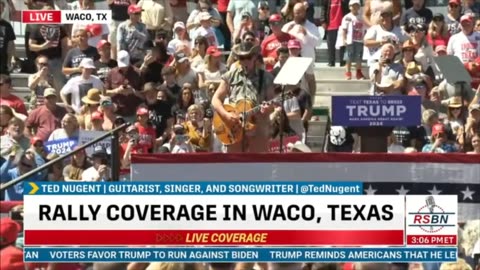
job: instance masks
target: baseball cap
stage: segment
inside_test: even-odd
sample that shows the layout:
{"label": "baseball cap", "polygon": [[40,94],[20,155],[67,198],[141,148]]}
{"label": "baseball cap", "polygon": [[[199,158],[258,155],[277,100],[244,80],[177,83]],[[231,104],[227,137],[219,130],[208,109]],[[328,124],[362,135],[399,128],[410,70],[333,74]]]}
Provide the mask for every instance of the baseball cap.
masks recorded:
{"label": "baseball cap", "polygon": [[118,67],[122,68],[123,67],[128,67],[130,64],[130,56],[128,52],[124,50],[120,51],[119,50],[117,57]]}
{"label": "baseball cap", "polygon": [[480,111],[480,104],[474,104],[469,107],[469,112],[476,111],[474,110],[479,111]]}
{"label": "baseball cap", "polygon": [[289,40],[287,44],[288,49],[301,49],[301,45],[299,41],[295,39],[291,39],[293,40]]}
{"label": "baseball cap", "polygon": [[4,246],[15,242],[17,238],[18,234],[21,230],[21,226],[16,222],[7,216],[6,218],[4,218],[0,219],[0,246]]}
{"label": "baseball cap", "polygon": [[175,23],[173,27],[173,30],[175,30],[179,28],[181,29],[185,29],[186,28],[184,23],[180,21],[179,21],[175,22]]}
{"label": "baseball cap", "polygon": [[204,21],[209,20],[213,17],[207,12],[201,12],[199,15],[199,21]]}
{"label": "baseball cap", "polygon": [[0,263],[0,269],[5,270],[24,270],[26,269],[26,265],[23,261],[23,251],[20,249],[16,247],[12,246],[7,246],[2,249]]}
{"label": "baseball cap", "polygon": [[461,1],[459,0],[449,0],[449,2],[447,3],[452,4],[450,3],[460,5],[461,3]]}
{"label": "baseball cap", "polygon": [[244,11],[241,15],[242,19],[244,17],[250,17],[251,19],[252,16],[250,12],[246,11]]}
{"label": "baseball cap", "polygon": [[139,115],[147,115],[148,113],[148,109],[144,108],[145,107],[141,107],[137,109],[136,114]]}
{"label": "baseball cap", "polygon": [[101,49],[103,46],[107,45],[111,45],[111,43],[106,40],[100,40],[97,44],[97,46],[96,44],[97,49]]}
{"label": "baseball cap", "polygon": [[91,34],[91,36],[95,37],[98,36],[102,35],[103,29],[101,24],[91,24],[87,25],[85,30]]}
{"label": "baseball cap", "polygon": [[282,16],[279,14],[272,14],[269,18],[269,22],[281,22],[282,20]]}
{"label": "baseball cap", "polygon": [[218,48],[214,46],[209,46],[211,47],[208,47],[206,52],[207,54],[212,56],[215,57],[221,56],[221,54],[222,54],[220,50],[218,50]]}
{"label": "baseball cap", "polygon": [[349,2],[349,6],[351,6],[355,4],[361,5],[360,4],[360,0],[350,0]]}
{"label": "baseball cap", "polygon": [[438,135],[439,134],[445,133],[445,126],[442,124],[435,124],[434,126],[433,124],[432,131],[431,135],[434,136]]}
{"label": "baseball cap", "polygon": [[259,1],[257,8],[260,9],[264,9],[269,8],[269,5],[267,1]]}
{"label": "baseball cap", "polygon": [[56,90],[53,88],[46,88],[44,91],[43,95],[45,98],[49,96],[57,96]]}
{"label": "baseball cap", "polygon": [[435,52],[438,53],[443,51],[444,52],[448,51],[447,50],[447,47],[444,45],[439,45],[435,47]]}
{"label": "baseball cap", "polygon": [[35,136],[31,138],[30,143],[31,145],[35,145],[36,143],[41,142],[43,143],[43,140],[39,137]]}
{"label": "baseball cap", "polygon": [[133,4],[129,6],[128,9],[128,13],[130,14],[139,13],[143,11],[141,7],[137,5]]}
{"label": "baseball cap", "polygon": [[433,19],[438,19],[443,21],[444,19],[444,15],[441,13],[436,13],[433,17]]}
{"label": "baseball cap", "polygon": [[184,52],[177,52],[174,57],[176,62],[181,63],[188,60],[188,58]]}
{"label": "baseball cap", "polygon": [[96,145],[92,154],[92,157],[104,157],[108,156],[107,150],[102,146],[101,145],[97,145],[97,147]]}
{"label": "baseball cap", "polygon": [[100,105],[103,106],[109,106],[113,104],[111,97],[107,96],[102,96],[100,100]]}
{"label": "baseball cap", "polygon": [[467,14],[466,14],[462,16],[461,15],[460,22],[460,23],[467,22],[471,22],[469,23],[473,22],[473,19],[471,15]]}
{"label": "baseball cap", "polygon": [[88,69],[94,69],[96,68],[94,64],[93,59],[89,58],[84,58],[80,63],[79,67],[85,68]]}

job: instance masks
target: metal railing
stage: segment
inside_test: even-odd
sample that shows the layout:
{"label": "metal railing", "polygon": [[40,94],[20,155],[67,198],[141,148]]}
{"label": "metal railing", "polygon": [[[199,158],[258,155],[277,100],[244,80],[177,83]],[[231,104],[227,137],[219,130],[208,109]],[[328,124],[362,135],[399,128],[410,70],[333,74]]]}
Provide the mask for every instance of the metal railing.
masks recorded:
{"label": "metal railing", "polygon": [[0,192],[5,190],[9,188],[42,171],[47,169],[54,164],[63,160],[81,151],[83,151],[87,148],[105,139],[110,136],[112,141],[111,148],[111,177],[112,181],[118,181],[120,177],[119,137],[118,134],[119,131],[126,128],[130,123],[126,123],[110,131],[105,134],[78,147],[74,150],[49,162],[26,173],[17,178],[10,181],[0,187]]}

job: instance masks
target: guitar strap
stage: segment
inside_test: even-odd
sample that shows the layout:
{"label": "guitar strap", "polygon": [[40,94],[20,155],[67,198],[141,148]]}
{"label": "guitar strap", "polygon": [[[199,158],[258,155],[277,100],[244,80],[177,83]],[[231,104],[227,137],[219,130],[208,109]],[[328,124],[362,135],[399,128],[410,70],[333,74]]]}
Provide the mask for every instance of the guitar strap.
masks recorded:
{"label": "guitar strap", "polygon": [[264,76],[264,71],[265,73],[264,69],[259,69],[259,94],[263,96],[264,102],[266,99],[266,95],[263,90]]}

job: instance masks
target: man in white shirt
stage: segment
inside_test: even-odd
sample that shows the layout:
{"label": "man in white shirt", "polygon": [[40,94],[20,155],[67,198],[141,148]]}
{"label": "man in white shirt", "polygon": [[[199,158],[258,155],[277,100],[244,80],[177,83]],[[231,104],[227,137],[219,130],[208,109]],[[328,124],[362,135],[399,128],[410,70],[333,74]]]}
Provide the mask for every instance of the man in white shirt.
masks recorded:
{"label": "man in white shirt", "polygon": [[108,164],[108,153],[106,149],[99,145],[94,148],[92,156],[92,166],[86,169],[82,174],[82,181],[91,182],[101,182],[110,181],[111,177],[111,170]]}
{"label": "man in white shirt", "polygon": [[[82,97],[86,96],[90,89],[95,88],[101,91],[103,90],[103,83],[98,77],[91,75],[95,69],[93,59],[89,58],[84,58],[81,62],[79,66],[82,70],[82,75],[71,78],[63,87],[60,92],[61,98],[64,103],[71,106],[76,113],[80,113],[80,110],[82,106]],[[71,97],[71,102],[68,101],[69,94]]]}
{"label": "man in white shirt", "polygon": [[462,31],[458,33],[451,36],[448,43],[447,50],[447,54],[456,56],[464,63],[473,62],[480,54],[480,33],[475,31],[474,30],[474,18],[469,14],[467,14],[462,16],[460,20]]}
{"label": "man in white shirt", "polygon": [[296,38],[302,43],[301,54],[302,57],[307,57],[312,58],[312,62],[310,66],[306,72],[306,77],[310,94],[311,94],[312,98],[315,97],[316,87],[315,77],[314,72],[315,52],[315,48],[318,46],[320,38],[320,34],[317,27],[311,22],[306,19],[306,6],[302,3],[297,3],[294,7],[293,14],[294,12],[294,20],[288,23],[283,26],[282,31],[290,34]]}

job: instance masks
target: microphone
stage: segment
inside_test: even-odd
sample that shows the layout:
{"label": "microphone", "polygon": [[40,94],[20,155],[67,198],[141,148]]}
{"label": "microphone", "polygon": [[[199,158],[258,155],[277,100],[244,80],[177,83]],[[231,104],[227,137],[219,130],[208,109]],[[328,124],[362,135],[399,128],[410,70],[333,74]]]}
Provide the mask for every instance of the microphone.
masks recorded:
{"label": "microphone", "polygon": [[434,208],[436,204],[435,203],[434,197],[432,196],[428,196],[426,199],[426,204],[431,214],[432,213],[434,212]]}
{"label": "microphone", "polygon": [[[434,212],[435,204],[436,206],[435,201],[433,196],[428,196],[426,199],[426,205],[428,208],[431,214]],[[433,231],[434,229],[434,227],[432,226],[430,226],[430,230]]]}

